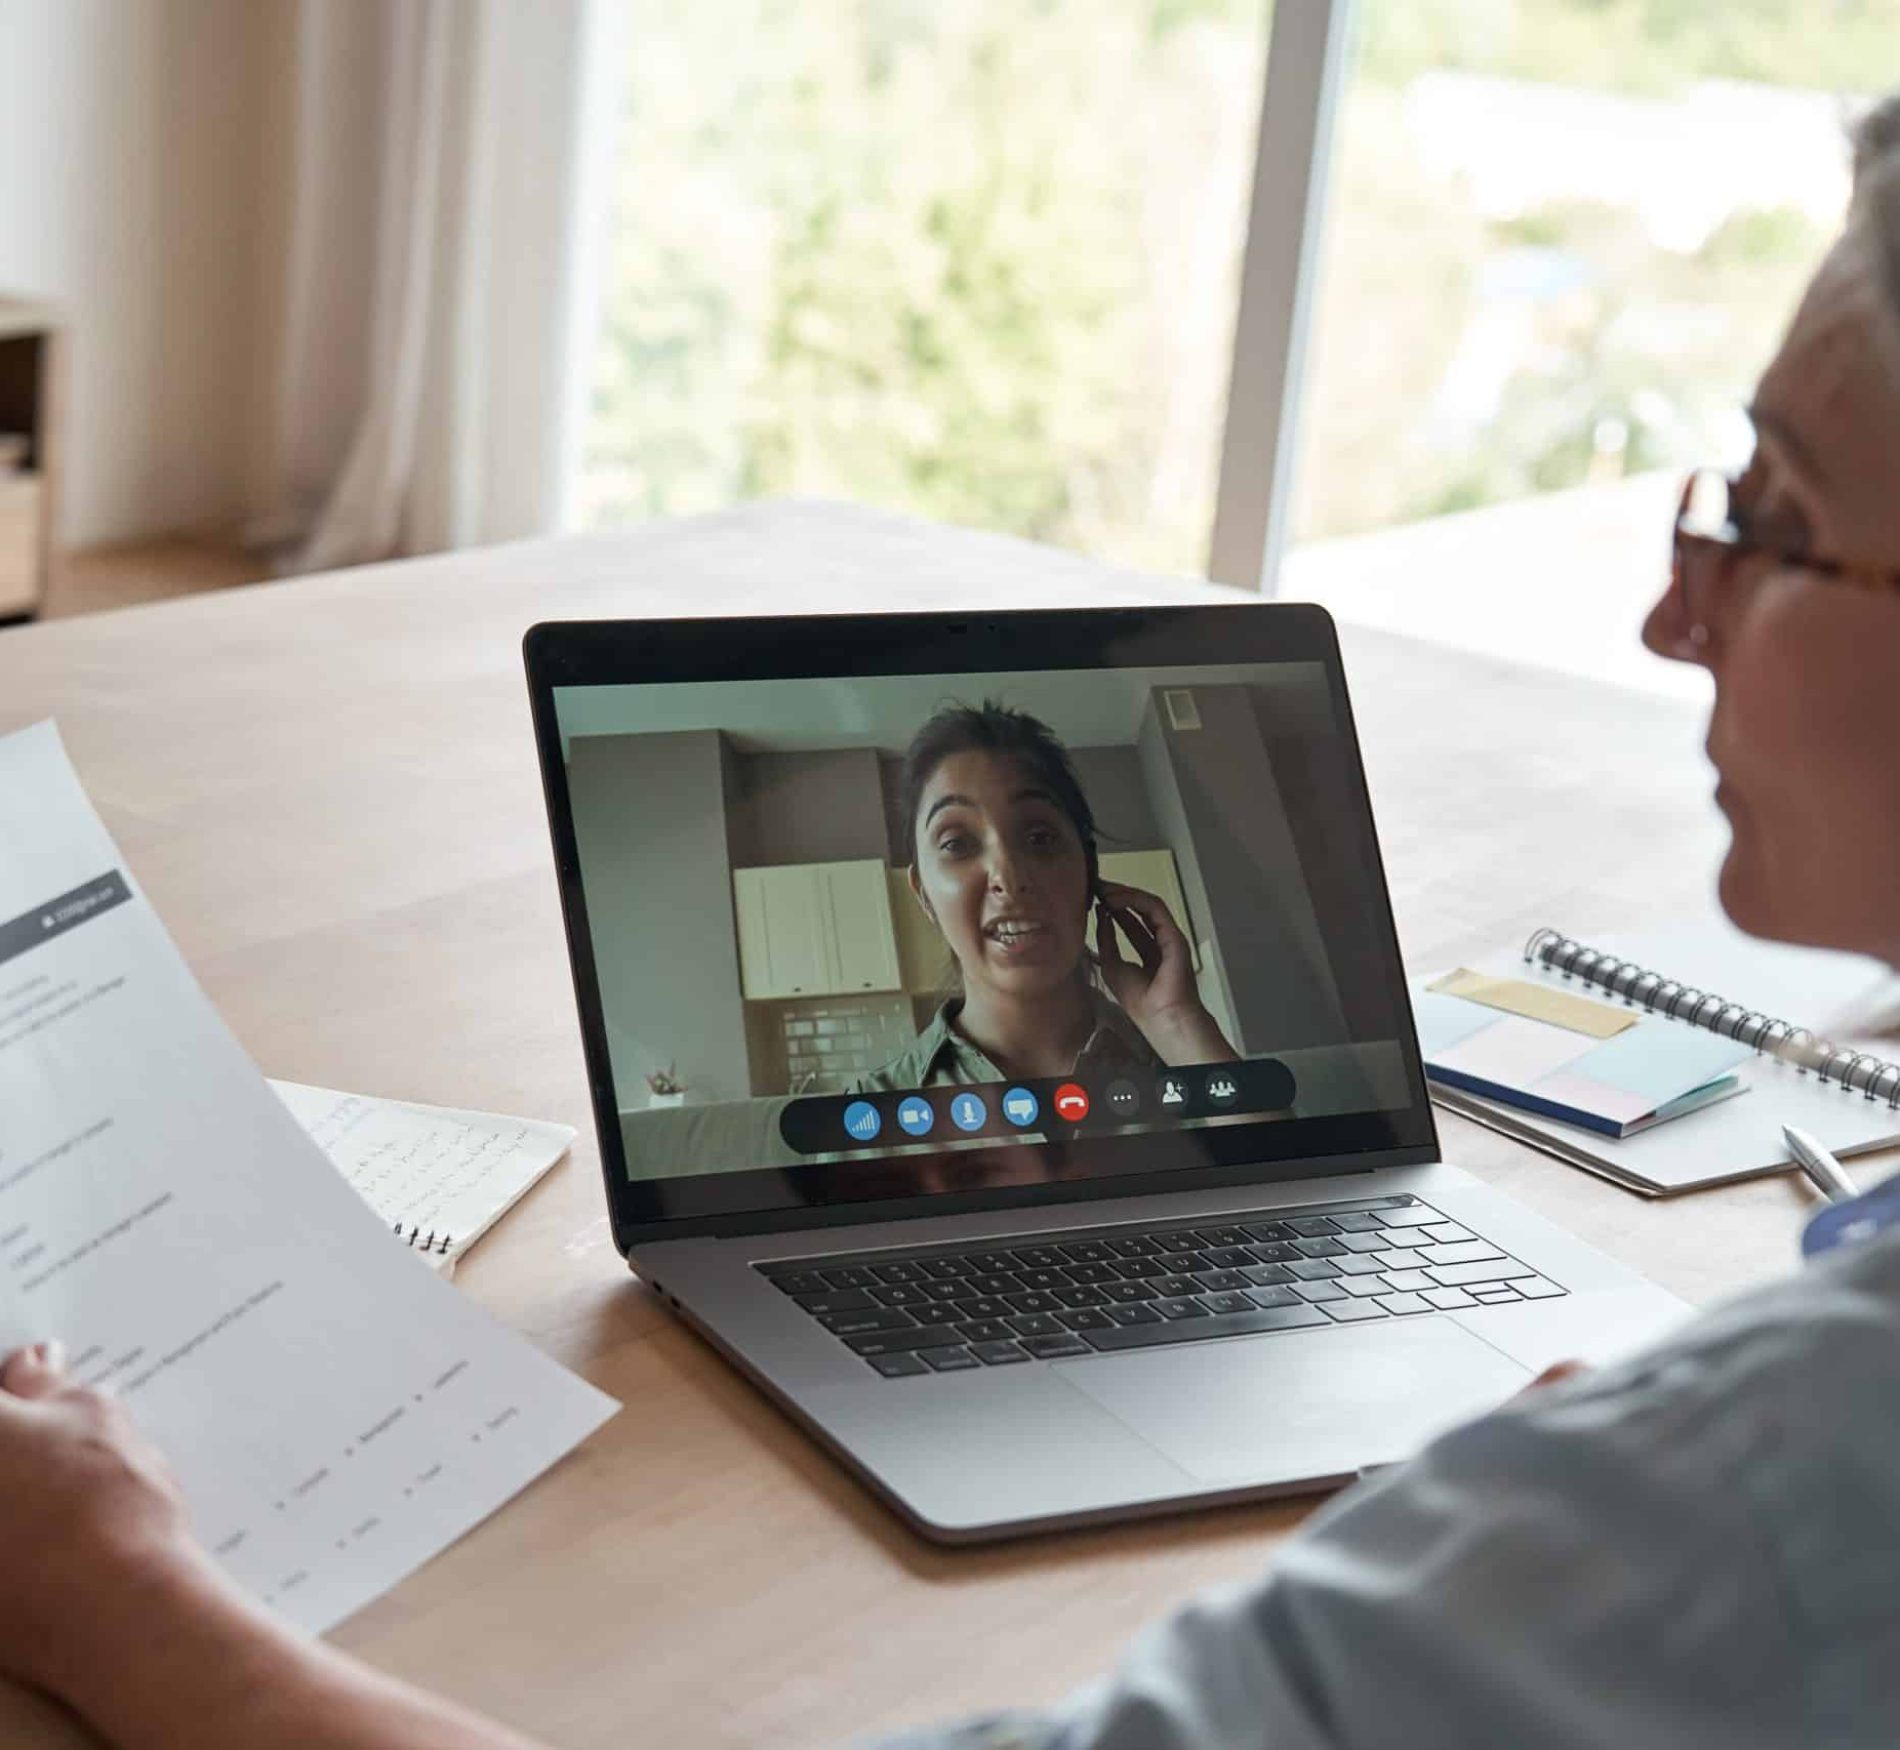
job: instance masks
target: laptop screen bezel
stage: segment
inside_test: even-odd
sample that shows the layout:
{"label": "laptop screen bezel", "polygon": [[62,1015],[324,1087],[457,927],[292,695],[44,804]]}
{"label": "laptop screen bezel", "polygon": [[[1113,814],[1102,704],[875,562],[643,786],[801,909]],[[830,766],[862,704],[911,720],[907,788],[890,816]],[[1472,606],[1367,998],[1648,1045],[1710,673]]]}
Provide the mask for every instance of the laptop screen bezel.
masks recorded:
{"label": "laptop screen bezel", "polygon": [[[1412,1024],[1392,910],[1334,625],[1323,609],[1308,604],[1240,603],[994,612],[543,622],[527,630],[523,652],[600,1157],[616,1245],[623,1255],[638,1245],[691,1237],[751,1234],[1282,1181],[1436,1161],[1438,1140]],[[558,718],[556,689],[599,685],[823,679],[912,674],[971,674],[1088,668],[1168,668],[1310,662],[1322,666],[1346,752],[1351,792],[1336,799],[1366,836],[1378,900],[1364,924],[1383,953],[1404,1027],[1399,1040],[1411,1102],[1404,1108],[1243,1126],[1034,1144],[1107,1167],[1095,1176],[869,1200],[823,1198],[825,1167],[740,1169],[656,1180],[635,1179],[627,1169]],[[1115,1171],[1116,1160],[1166,1151],[1178,1158],[1154,1167]],[[1279,1148],[1262,1160],[1260,1146],[1269,1127]],[[799,1193],[774,1199],[760,1194],[774,1184]]]}

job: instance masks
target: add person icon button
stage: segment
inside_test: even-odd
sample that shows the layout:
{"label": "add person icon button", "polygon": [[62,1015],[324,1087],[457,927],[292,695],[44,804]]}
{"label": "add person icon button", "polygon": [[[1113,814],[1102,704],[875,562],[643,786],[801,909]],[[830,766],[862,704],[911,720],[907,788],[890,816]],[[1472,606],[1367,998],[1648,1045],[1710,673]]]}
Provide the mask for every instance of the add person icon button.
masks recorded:
{"label": "add person icon button", "polygon": [[882,1118],[876,1106],[865,1100],[854,1100],[845,1109],[843,1121],[847,1133],[852,1140],[859,1142],[873,1141],[881,1132]]}
{"label": "add person icon button", "polygon": [[953,1122],[964,1132],[973,1132],[982,1128],[988,1119],[987,1104],[978,1096],[967,1091],[958,1093],[952,1100],[950,1109]]}
{"label": "add person icon button", "polygon": [[929,1101],[918,1095],[906,1096],[900,1103],[897,1112],[897,1121],[908,1136],[919,1137],[927,1135],[934,1126],[935,1112]]}
{"label": "add person icon button", "polygon": [[1158,1088],[1158,1102],[1165,1109],[1182,1109],[1188,1104],[1188,1085],[1185,1077],[1171,1074],[1161,1078]]}

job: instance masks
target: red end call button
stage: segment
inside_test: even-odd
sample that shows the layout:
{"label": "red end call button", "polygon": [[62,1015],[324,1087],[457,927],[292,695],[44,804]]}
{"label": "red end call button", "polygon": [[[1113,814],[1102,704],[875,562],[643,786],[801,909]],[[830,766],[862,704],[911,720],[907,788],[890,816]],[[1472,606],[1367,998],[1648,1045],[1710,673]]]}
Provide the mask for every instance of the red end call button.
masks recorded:
{"label": "red end call button", "polygon": [[1090,1101],[1087,1093],[1080,1085],[1070,1082],[1058,1086],[1053,1097],[1053,1105],[1059,1118],[1070,1123],[1078,1123],[1085,1119],[1090,1109]]}

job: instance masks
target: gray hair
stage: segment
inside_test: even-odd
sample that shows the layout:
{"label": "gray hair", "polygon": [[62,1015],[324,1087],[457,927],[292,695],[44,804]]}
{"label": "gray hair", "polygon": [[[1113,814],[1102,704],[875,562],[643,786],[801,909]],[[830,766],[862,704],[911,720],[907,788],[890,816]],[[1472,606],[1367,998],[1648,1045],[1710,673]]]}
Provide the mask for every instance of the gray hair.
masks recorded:
{"label": "gray hair", "polygon": [[1860,118],[1853,130],[1853,193],[1850,224],[1863,231],[1890,322],[1887,329],[1889,340],[1900,340],[1900,91],[1882,99]]}

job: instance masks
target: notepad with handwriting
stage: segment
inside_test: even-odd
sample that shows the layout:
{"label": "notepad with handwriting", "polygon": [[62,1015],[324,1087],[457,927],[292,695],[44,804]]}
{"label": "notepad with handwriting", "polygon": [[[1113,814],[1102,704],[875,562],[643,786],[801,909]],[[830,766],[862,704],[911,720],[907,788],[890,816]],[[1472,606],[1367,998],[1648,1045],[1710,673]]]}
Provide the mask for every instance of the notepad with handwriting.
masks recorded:
{"label": "notepad with handwriting", "polygon": [[[1746,1098],[1724,1098],[1618,1139],[1547,1113],[1513,1107],[1429,1072],[1434,1101],[1556,1157],[1646,1195],[1661,1195],[1785,1170],[1792,1164],[1780,1130],[1787,1123],[1809,1130],[1837,1155],[1863,1154],[1900,1143],[1900,1063],[1828,1042],[1823,1030],[1855,1032],[1893,987],[1880,965],[1862,958],[1758,943],[1719,923],[1700,923],[1585,943],[1555,930],[1539,930],[1522,949],[1487,958],[1476,975],[1533,985],[1554,999],[1579,998],[1686,1041],[1700,1039],[1740,1054],[1732,1069]],[[1777,1011],[1807,1013],[1814,1030],[1777,1018]]]}
{"label": "notepad with handwriting", "polygon": [[576,1135],[570,1126],[482,1112],[381,1099],[273,1079],[270,1086],[343,1175],[402,1240],[438,1267],[453,1264],[561,1158]]}

